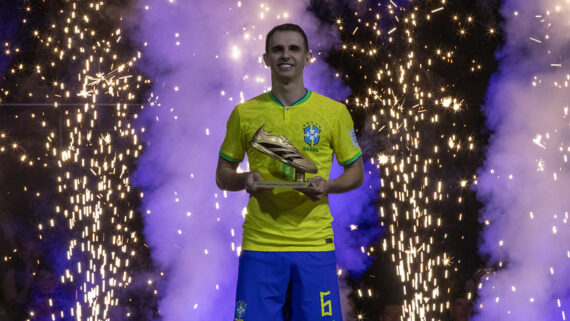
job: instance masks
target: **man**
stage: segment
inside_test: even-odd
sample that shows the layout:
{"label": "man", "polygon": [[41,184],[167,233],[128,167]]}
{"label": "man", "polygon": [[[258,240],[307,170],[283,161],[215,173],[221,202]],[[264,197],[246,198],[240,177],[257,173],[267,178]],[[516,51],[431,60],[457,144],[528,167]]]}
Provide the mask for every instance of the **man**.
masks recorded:
{"label": "man", "polygon": [[[284,24],[272,29],[267,35],[264,62],[271,69],[272,90],[235,107],[228,120],[226,136],[222,145],[216,173],[216,183],[222,189],[232,191],[246,190],[250,195],[244,226],[242,252],[240,256],[236,302],[235,321],[282,321],[287,312],[292,320],[342,320],[337,279],[331,216],[327,194],[347,192],[360,186],[363,180],[363,168],[360,148],[357,143],[350,114],[344,105],[306,89],[303,80],[303,68],[310,64],[312,58],[305,33],[298,25]],[[252,148],[249,143],[262,126],[264,135],[283,135],[319,169],[317,174],[305,174],[312,187],[296,190],[281,188],[270,189],[257,187],[254,182],[271,181],[292,181],[296,170],[289,164],[270,157]],[[333,154],[344,168],[343,174],[332,180],[328,180]],[[238,164],[244,159],[247,152],[251,172],[237,173]]]}

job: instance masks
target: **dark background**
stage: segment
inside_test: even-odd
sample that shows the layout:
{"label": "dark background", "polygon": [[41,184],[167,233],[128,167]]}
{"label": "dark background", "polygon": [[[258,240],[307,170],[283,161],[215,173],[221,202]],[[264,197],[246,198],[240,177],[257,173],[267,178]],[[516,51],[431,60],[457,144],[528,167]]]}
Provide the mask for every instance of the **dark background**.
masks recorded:
{"label": "dark background", "polygon": [[[322,1],[312,0],[308,9],[332,29],[341,26],[340,36],[347,49],[339,48],[328,53],[327,62],[336,69],[352,92],[348,105],[354,119],[366,159],[386,155],[399,161],[418,156],[420,167],[423,160],[430,159],[429,177],[445,186],[441,200],[429,203],[426,208],[436,218],[441,218],[442,225],[414,231],[417,221],[385,216],[378,223],[386,227],[392,225],[424,240],[432,238],[433,253],[447,253],[450,263],[433,271],[443,281],[441,294],[444,301],[471,292],[472,301],[476,296],[474,287],[485,261],[477,253],[477,242],[481,227],[477,217],[481,205],[470,188],[477,168],[482,165],[489,136],[481,109],[490,75],[498,68],[493,54],[501,44],[499,2],[450,1],[442,12],[429,13],[441,2],[431,1],[395,1],[397,8],[388,1]],[[37,314],[67,308],[64,296],[73,294],[73,288],[55,286],[63,266],[53,258],[59,257],[68,237],[64,229],[43,235],[38,224],[47,225],[54,207],[64,196],[53,191],[56,179],[44,139],[50,131],[57,133],[54,145],[63,145],[65,108],[55,109],[49,105],[59,91],[50,85],[55,80],[62,82],[72,78],[73,65],[60,66],[37,73],[34,66],[43,61],[43,51],[36,49],[42,42],[32,32],[38,29],[53,33],[54,39],[64,39],[51,26],[60,14],[59,10],[70,4],[65,1],[2,1],[0,5],[0,39],[2,50],[0,57],[0,218],[0,319],[24,320],[33,306]],[[349,278],[355,314],[359,314],[366,320],[377,320],[386,304],[401,305],[411,294],[404,295],[391,257],[396,250],[382,251],[382,240],[369,245],[374,251],[374,261],[363,276]],[[150,320],[157,316],[154,287],[134,286],[119,294],[126,309],[138,320]],[[426,98],[420,106],[412,90],[414,86],[435,95],[456,97],[460,102],[460,110],[443,109]],[[379,190],[378,206],[399,202],[405,210],[407,205],[396,198],[394,192],[401,192],[404,186],[382,172],[384,186]],[[136,247],[138,254],[132,271],[135,276],[157,275],[143,240]],[[414,53],[414,66],[407,72],[420,78],[404,93],[398,81],[397,69],[407,64],[410,51]],[[408,129],[376,130],[391,121],[399,122],[390,114],[389,109],[397,110],[402,117],[410,117]],[[424,186],[419,176],[405,187],[432,195],[434,186]],[[136,212],[136,218],[129,222],[129,229],[139,231],[139,238],[143,238],[141,214]],[[54,308],[40,305],[42,296],[62,296]],[[101,33],[113,30],[120,20],[100,20]],[[421,132],[421,144],[412,148],[405,134]],[[131,57],[136,48],[127,41],[117,54]],[[437,114],[439,122],[412,121],[413,115],[420,115],[420,109],[427,119]],[[129,10],[133,2],[123,1],[110,6],[114,11]],[[139,200],[133,191],[124,204],[136,209]],[[386,107],[381,101],[396,96],[400,98],[400,104]],[[447,147],[452,134],[463,147],[459,150]],[[375,80],[378,70],[391,70],[393,76]],[[418,26],[401,22],[413,13],[417,16]],[[148,88],[141,87],[138,101],[143,101]],[[358,296],[359,289],[365,292],[372,288],[372,296]],[[440,319],[446,314],[434,311],[430,316]],[[377,116],[378,127],[371,128],[373,114]],[[453,52],[450,57],[435,54],[438,49],[445,53]],[[415,41],[409,43],[405,29],[409,31]],[[376,90],[378,99],[369,94],[369,88]],[[440,153],[433,154],[434,145],[439,145]],[[374,24],[382,32],[378,36],[373,29]],[[376,49],[376,55],[366,54],[371,49]],[[460,181],[466,181],[466,187],[459,186]],[[468,144],[473,143],[474,149],[469,151]],[[397,31],[388,33],[395,26]]]}

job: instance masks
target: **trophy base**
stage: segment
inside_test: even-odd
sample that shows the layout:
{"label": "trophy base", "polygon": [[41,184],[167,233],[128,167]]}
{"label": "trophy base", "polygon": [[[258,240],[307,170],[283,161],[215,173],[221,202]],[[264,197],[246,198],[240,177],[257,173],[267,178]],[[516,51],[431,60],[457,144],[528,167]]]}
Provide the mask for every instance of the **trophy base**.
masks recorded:
{"label": "trophy base", "polygon": [[305,180],[305,173],[301,171],[297,170],[295,173],[295,181],[292,182],[288,181],[258,181],[253,183],[254,187],[267,188],[287,188],[291,189],[304,188],[314,188],[313,184]]}
{"label": "trophy base", "polygon": [[253,183],[254,187],[265,188],[287,188],[291,189],[304,188],[311,188],[314,186],[309,182],[297,181],[293,182],[279,181],[259,181]]}

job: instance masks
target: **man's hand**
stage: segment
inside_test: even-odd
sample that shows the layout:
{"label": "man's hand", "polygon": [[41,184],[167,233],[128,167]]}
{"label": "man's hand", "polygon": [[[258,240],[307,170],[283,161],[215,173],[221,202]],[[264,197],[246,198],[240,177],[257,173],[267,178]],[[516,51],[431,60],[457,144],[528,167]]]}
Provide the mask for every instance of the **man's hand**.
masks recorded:
{"label": "man's hand", "polygon": [[216,183],[219,188],[223,190],[234,191],[246,190],[251,195],[255,195],[263,191],[272,190],[272,188],[260,187],[255,187],[253,182],[259,182],[263,181],[260,172],[255,172],[237,173],[238,163],[230,162],[221,157],[219,157],[216,173]]}
{"label": "man's hand", "polygon": [[296,189],[308,196],[312,201],[316,201],[327,195],[329,193],[330,185],[330,181],[319,176],[318,176],[307,179],[307,181],[312,185],[311,187]]}
{"label": "man's hand", "polygon": [[255,181],[256,182],[262,182],[263,180],[260,173],[255,171],[251,172],[249,172],[245,182],[245,189],[250,195],[254,195],[258,194],[263,191],[272,190],[272,188],[262,187],[258,187],[254,186]]}
{"label": "man's hand", "polygon": [[361,157],[353,163],[343,167],[344,171],[340,176],[332,180],[328,180],[322,177],[318,176],[310,178],[306,180],[312,184],[312,188],[302,188],[297,190],[303,193],[313,201],[316,201],[329,194],[334,193],[344,193],[358,188],[363,183],[363,168],[362,159]]}

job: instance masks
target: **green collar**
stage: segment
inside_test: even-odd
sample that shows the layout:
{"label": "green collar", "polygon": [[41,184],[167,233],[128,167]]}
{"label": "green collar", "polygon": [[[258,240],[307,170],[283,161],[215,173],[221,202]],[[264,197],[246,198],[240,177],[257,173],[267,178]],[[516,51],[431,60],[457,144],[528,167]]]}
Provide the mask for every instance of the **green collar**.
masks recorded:
{"label": "green collar", "polygon": [[[310,90],[306,90],[305,95],[291,105],[292,106],[296,106],[301,104],[307,101],[310,97],[312,93],[312,91]],[[268,93],[270,99],[280,106],[283,107],[289,107],[291,106],[286,106],[280,102],[277,98],[273,96],[273,95],[270,90]]]}

